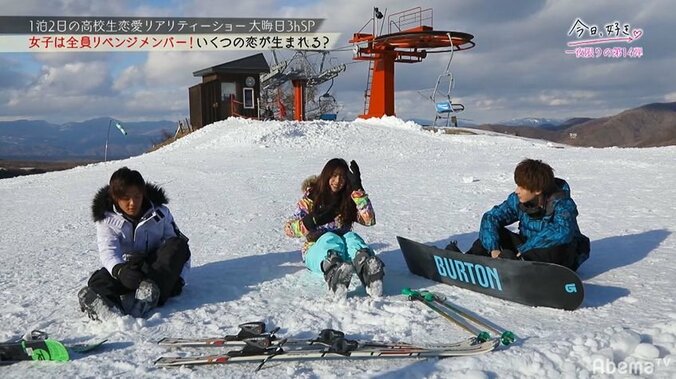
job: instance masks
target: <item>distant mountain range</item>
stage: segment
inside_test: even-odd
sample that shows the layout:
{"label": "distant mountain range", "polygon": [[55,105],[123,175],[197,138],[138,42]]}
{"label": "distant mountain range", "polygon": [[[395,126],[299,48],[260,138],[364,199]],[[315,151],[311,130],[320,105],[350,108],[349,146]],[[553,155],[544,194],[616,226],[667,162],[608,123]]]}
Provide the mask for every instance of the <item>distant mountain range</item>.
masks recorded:
{"label": "distant mountain range", "polygon": [[487,124],[467,127],[532,138],[541,139],[577,146],[598,147],[651,147],[676,145],[676,102],[670,103],[655,103],[624,111],[616,115],[594,119],[590,118],[571,118],[558,124],[550,122],[541,123],[540,127],[533,127],[534,123],[524,121],[520,123],[513,120],[512,125],[504,124]]}
{"label": "distant mountain range", "polygon": [[[0,159],[66,160],[71,159],[90,159],[94,160],[103,159],[108,127],[111,118],[98,118],[80,122],[72,122],[60,125],[40,120],[35,121],[27,120],[8,121],[0,122]],[[108,159],[120,159],[141,154],[147,151],[153,145],[165,139],[167,135],[173,136],[176,129],[176,122],[169,121],[128,122],[118,121],[127,133],[126,137],[114,125],[115,119],[113,125],[110,129],[108,152]]]}
{"label": "distant mountain range", "polygon": [[541,118],[522,118],[518,119],[503,121],[497,123],[501,125],[512,126],[522,126],[535,127],[550,128],[555,128],[564,123],[566,120],[559,119]]}

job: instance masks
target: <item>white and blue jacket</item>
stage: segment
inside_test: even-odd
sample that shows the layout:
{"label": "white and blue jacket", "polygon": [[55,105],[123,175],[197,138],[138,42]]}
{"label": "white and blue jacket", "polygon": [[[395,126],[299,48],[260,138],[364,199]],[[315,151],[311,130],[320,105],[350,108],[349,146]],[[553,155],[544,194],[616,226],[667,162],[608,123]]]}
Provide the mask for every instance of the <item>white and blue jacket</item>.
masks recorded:
{"label": "white and blue jacket", "polygon": [[[97,232],[97,243],[102,265],[112,275],[113,266],[124,262],[123,254],[130,253],[137,253],[147,254],[158,249],[164,241],[170,238],[179,236],[180,232],[177,227],[170,211],[165,205],[168,201],[163,189],[152,184],[146,184],[146,193],[143,206],[144,214],[138,221],[134,222],[125,216],[115,205],[108,192],[109,186],[105,186],[98,191],[93,200],[92,210]],[[181,275],[184,279],[190,266],[190,259],[185,264]]]}

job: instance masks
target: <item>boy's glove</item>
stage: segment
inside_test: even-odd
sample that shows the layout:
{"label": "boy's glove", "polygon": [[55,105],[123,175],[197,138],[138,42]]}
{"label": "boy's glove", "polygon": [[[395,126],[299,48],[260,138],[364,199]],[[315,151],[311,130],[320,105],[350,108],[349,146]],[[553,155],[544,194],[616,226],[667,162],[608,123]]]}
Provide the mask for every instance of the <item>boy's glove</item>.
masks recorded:
{"label": "boy's glove", "polygon": [[138,289],[140,282],[144,279],[144,275],[137,266],[135,267],[132,263],[128,262],[115,265],[112,271],[113,277],[121,282],[123,286],[131,290],[135,290]]}

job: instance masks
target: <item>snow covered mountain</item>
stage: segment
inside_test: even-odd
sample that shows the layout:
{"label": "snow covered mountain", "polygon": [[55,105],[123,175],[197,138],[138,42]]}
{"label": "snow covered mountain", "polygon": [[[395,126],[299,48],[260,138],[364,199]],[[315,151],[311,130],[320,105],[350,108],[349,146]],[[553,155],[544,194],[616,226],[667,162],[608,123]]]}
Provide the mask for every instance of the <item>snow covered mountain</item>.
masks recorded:
{"label": "snow covered mountain", "polygon": [[[233,119],[213,124],[155,152],[120,161],[95,164],[71,170],[0,180],[0,261],[2,321],[0,340],[10,340],[32,329],[42,329],[69,344],[105,336],[110,339],[103,351],[65,363],[27,362],[0,368],[2,378],[49,377],[123,377],[146,378],[202,377],[311,378],[495,378],[612,377],[627,373],[662,378],[676,378],[676,306],[672,299],[676,275],[673,253],[676,247],[676,172],[672,168],[676,146],[638,149],[553,148],[552,143],[484,132],[477,135],[433,133],[393,118],[348,122],[263,122]],[[569,183],[580,212],[579,225],[592,241],[591,258],[578,270],[585,284],[586,298],[581,308],[573,312],[523,306],[430,281],[410,274],[394,237],[398,235],[443,247],[452,238],[465,250],[476,237],[481,215],[513,191],[513,167],[525,157],[545,160]],[[109,323],[90,322],[78,308],[76,293],[100,265],[89,207],[96,191],[121,165],[140,170],[147,180],[163,186],[170,199],[169,206],[183,232],[190,237],[193,267],[182,297],[172,299],[146,320],[124,317]],[[403,287],[432,289],[521,337],[513,346],[475,357],[421,360],[411,359],[355,361],[270,362],[257,374],[253,364],[158,370],[152,363],[159,356],[180,354],[154,344],[162,337],[208,337],[234,333],[239,322],[261,320],[280,328],[282,336],[311,337],[324,328],[340,329],[353,338],[434,344],[462,340],[467,333],[399,294]],[[318,174],[326,161],[336,156],[360,162],[364,186],[377,213],[377,226],[356,228],[386,263],[385,297],[369,299],[355,278],[347,299],[337,302],[328,297],[322,279],[309,273],[300,262],[300,241],[285,237],[281,228],[301,194],[301,180],[312,174]]]}
{"label": "snow covered mountain", "polygon": [[561,119],[541,118],[522,118],[518,119],[513,119],[505,121],[501,121],[496,124],[508,126],[519,126],[540,127],[549,128],[556,127],[564,123],[566,120]]}

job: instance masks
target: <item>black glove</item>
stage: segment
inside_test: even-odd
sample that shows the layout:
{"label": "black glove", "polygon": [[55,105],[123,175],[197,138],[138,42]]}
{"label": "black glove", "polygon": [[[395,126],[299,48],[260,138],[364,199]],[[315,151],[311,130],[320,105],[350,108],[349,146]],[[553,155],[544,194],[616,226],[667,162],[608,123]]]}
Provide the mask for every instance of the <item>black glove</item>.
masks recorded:
{"label": "black glove", "polygon": [[353,190],[359,190],[359,189],[363,190],[363,186],[362,186],[360,169],[355,160],[352,160],[350,164],[350,170],[346,173]]}
{"label": "black glove", "polygon": [[144,279],[144,275],[137,266],[131,264],[128,262],[115,265],[112,271],[113,277],[121,282],[123,286],[131,290],[135,290],[138,289],[140,282]]}
{"label": "black glove", "polygon": [[122,257],[125,262],[129,265],[135,269],[141,269],[139,268],[143,266],[143,264],[147,257],[147,254],[143,252],[132,252],[128,253],[124,253]]}
{"label": "black glove", "polygon": [[313,231],[319,226],[326,224],[334,220],[337,214],[337,208],[336,204],[331,204],[326,206],[319,210],[310,213],[302,219],[303,223],[308,230]]}

